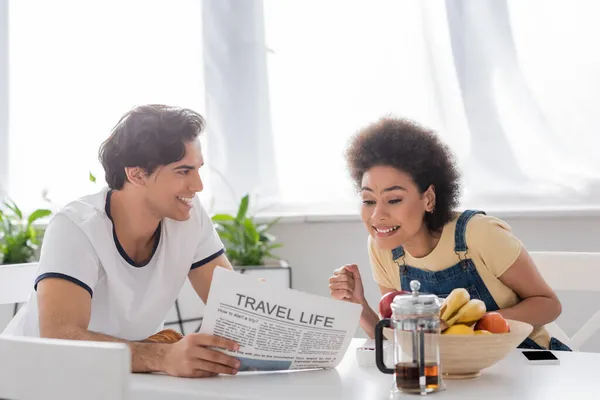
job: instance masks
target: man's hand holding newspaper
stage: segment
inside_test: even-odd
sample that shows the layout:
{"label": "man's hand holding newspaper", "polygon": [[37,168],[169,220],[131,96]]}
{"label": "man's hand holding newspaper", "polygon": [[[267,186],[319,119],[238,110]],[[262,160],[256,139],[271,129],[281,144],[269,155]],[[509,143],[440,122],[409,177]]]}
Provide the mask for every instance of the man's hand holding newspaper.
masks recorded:
{"label": "man's hand holding newspaper", "polygon": [[241,363],[239,371],[266,371],[296,369],[333,368],[338,365],[343,357],[358,326],[361,312],[361,305],[339,301],[290,289],[272,286],[267,282],[261,282],[252,277],[247,276],[222,268],[215,268],[202,325],[200,332],[220,336],[237,342],[240,346],[239,351],[226,353],[239,359]]}

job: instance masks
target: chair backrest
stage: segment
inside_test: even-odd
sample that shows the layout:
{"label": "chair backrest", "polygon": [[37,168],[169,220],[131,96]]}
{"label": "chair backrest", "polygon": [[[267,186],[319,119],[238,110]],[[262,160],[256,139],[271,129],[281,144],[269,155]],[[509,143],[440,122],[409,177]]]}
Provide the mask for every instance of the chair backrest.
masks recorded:
{"label": "chair backrest", "polygon": [[89,400],[111,399],[118,400],[127,398],[131,372],[131,354],[127,345],[122,343],[93,342],[23,337],[0,336],[0,398],[26,400],[32,399]]}
{"label": "chair backrest", "polygon": [[[548,284],[556,291],[583,291],[600,292],[600,253],[588,252],[529,252],[540,272]],[[600,330],[600,309],[576,332],[570,337],[554,322],[546,326],[550,334],[569,345],[573,350],[577,350]]]}
{"label": "chair backrest", "polygon": [[33,286],[37,275],[38,263],[25,263],[21,264],[0,265],[0,305],[5,304],[21,303],[26,301],[33,290]]}

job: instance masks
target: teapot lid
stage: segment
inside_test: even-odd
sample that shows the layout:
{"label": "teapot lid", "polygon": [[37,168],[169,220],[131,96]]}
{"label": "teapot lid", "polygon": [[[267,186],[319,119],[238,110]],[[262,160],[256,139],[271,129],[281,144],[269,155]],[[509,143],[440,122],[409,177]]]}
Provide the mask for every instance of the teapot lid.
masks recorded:
{"label": "teapot lid", "polygon": [[420,284],[419,280],[412,280],[410,283],[411,294],[397,295],[391,305],[394,316],[398,316],[406,314],[433,313],[438,313],[442,303],[438,296],[431,294],[419,294]]}

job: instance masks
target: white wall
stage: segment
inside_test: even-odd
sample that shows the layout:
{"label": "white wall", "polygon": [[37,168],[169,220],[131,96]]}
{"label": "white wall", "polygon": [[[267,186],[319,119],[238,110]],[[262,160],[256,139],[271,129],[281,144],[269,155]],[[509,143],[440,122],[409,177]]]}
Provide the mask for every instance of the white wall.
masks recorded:
{"label": "white wall", "polygon": [[[364,281],[367,298],[372,306],[376,306],[379,299],[378,289],[371,276],[366,245],[367,234],[360,221],[316,222],[280,223],[273,228],[273,232],[285,246],[277,253],[288,260],[293,269],[293,285],[295,289],[322,295],[328,296],[328,280],[333,270],[347,263],[358,263]],[[546,217],[503,217],[530,251],[591,251],[600,252],[600,216],[580,216]],[[600,294],[588,293],[558,293],[563,305],[563,313],[557,322],[568,334],[572,334],[596,311],[600,308]],[[600,334],[589,342],[582,350],[600,352]],[[569,266],[565,264],[565,274],[569,274]],[[365,336],[361,329],[358,335]]]}

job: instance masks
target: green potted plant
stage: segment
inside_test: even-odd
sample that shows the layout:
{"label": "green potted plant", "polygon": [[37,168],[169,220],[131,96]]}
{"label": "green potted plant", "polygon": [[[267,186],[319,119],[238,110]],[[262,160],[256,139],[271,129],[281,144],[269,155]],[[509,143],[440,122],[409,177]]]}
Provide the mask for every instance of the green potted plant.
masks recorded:
{"label": "green potted plant", "polygon": [[[14,201],[7,200],[0,205],[0,265],[5,264],[21,264],[31,262],[37,260],[40,243],[40,239],[43,234],[42,230],[34,225],[35,221],[53,214],[50,210],[44,209],[37,209],[26,217]],[[14,304],[12,315],[14,316],[18,309],[18,304]]]}
{"label": "green potted plant", "polygon": [[248,215],[249,203],[249,195],[245,195],[241,200],[236,215],[226,214],[216,214],[212,218],[219,236],[226,246],[226,254],[233,266],[246,267],[269,265],[288,265],[270,252],[275,249],[283,246],[283,244],[275,242],[275,237],[267,231],[280,219],[275,219],[267,223],[256,223],[253,217]]}
{"label": "green potted plant", "polygon": [[43,231],[39,228],[35,227],[34,222],[40,219],[52,215],[51,211],[47,209],[37,209],[26,217],[13,200],[6,200],[0,207],[0,264],[14,264],[25,263],[33,261],[37,258],[37,253],[40,243],[40,237]]}

